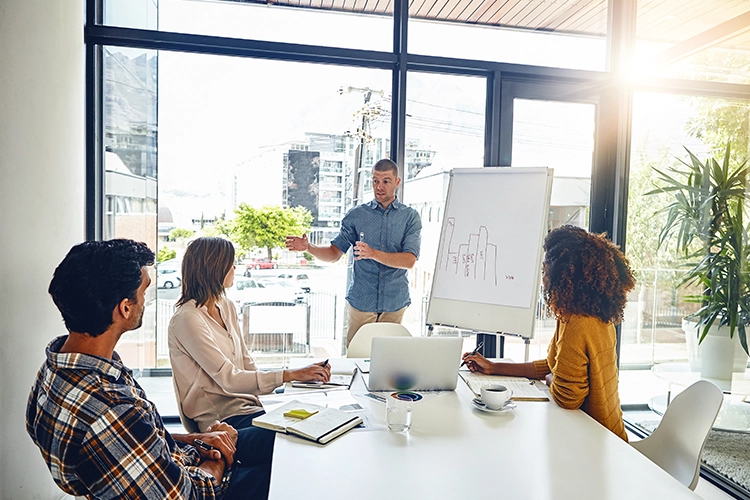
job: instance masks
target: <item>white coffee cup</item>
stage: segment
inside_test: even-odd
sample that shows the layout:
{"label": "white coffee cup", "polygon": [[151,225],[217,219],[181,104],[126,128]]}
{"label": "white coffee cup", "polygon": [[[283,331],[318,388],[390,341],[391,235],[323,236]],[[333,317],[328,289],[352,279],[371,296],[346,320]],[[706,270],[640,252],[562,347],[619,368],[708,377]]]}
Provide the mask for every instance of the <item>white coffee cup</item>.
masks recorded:
{"label": "white coffee cup", "polygon": [[512,396],[512,391],[505,386],[501,385],[491,385],[481,388],[481,393],[482,401],[487,408],[494,410],[501,409]]}

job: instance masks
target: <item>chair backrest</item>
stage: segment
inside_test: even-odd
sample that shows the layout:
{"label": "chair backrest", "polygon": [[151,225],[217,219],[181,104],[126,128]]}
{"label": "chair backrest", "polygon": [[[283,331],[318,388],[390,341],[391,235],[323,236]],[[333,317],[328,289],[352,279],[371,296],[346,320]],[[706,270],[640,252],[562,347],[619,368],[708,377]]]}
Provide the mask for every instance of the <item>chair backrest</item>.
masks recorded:
{"label": "chair backrest", "polygon": [[675,397],[667,408],[659,425],[651,435],[642,440],[630,444],[691,490],[695,489],[699,478],[700,457],[709,432],[713,425],[723,401],[723,393],[716,385],[705,380],[697,381]]}
{"label": "chair backrest", "polygon": [[196,421],[193,420],[186,416],[183,411],[176,381],[174,377],[172,378],[179,416],[182,423],[188,433],[199,433],[200,431],[199,427]]}
{"label": "chair backrest", "polygon": [[372,337],[395,336],[411,336],[410,332],[403,326],[397,323],[378,322],[376,323],[369,323],[362,326],[357,332],[352,339],[347,350],[347,358],[370,358]]}

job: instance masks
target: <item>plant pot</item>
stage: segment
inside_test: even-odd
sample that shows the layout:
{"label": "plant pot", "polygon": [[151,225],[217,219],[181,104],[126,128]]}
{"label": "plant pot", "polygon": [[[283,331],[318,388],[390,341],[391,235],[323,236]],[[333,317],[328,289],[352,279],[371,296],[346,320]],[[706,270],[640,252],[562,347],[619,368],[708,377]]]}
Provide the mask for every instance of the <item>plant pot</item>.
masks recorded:
{"label": "plant pot", "polygon": [[730,339],[729,334],[729,328],[725,326],[719,327],[713,324],[704,340],[699,345],[697,326],[696,322],[683,319],[682,327],[685,332],[688,351],[688,357],[691,371],[700,371],[701,378],[731,381],[733,372],[744,373],[747,367],[748,356],[742,348],[737,333]]}

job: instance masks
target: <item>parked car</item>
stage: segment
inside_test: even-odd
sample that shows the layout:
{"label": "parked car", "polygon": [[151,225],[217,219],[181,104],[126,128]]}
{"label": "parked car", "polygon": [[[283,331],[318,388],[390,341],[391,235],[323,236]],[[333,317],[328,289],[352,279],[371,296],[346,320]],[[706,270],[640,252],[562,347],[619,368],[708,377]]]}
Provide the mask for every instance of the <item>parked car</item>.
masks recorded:
{"label": "parked car", "polygon": [[164,288],[169,289],[181,286],[181,274],[180,270],[173,268],[157,268],[157,274],[156,278],[157,284],[157,288]]}
{"label": "parked car", "polygon": [[[298,285],[292,281],[275,278],[267,278],[258,281],[261,283],[268,289],[280,288],[286,291],[280,293],[293,294],[295,303],[299,304],[303,304],[307,302],[307,294],[310,290]],[[291,295],[287,296],[291,298]]]}
{"label": "parked car", "polygon": [[249,277],[251,273],[250,272],[251,269],[278,269],[278,264],[276,260],[265,258],[256,258],[251,261],[246,262],[246,267],[245,276]]}
{"label": "parked car", "polygon": [[288,280],[291,282],[293,282],[304,291],[308,293],[312,290],[309,284],[309,278],[307,274],[303,273],[283,273],[277,276],[282,280]]}
{"label": "parked car", "polygon": [[240,277],[236,277],[233,286],[225,290],[227,297],[234,302],[239,314],[241,314],[241,309],[244,304],[262,304],[279,303],[292,305],[300,303],[297,296],[297,291],[279,285],[250,278]]}

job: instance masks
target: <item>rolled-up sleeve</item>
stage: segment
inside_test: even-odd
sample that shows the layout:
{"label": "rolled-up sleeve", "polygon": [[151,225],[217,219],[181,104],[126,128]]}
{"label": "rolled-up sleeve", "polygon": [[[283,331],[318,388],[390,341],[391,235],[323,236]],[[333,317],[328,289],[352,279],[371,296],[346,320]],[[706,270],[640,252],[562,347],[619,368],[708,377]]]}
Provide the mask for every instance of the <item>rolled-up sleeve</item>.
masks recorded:
{"label": "rolled-up sleeve", "polygon": [[417,211],[411,208],[412,216],[407,224],[402,246],[402,252],[412,253],[415,257],[419,258],[421,245],[421,233],[422,225],[421,220]]}

